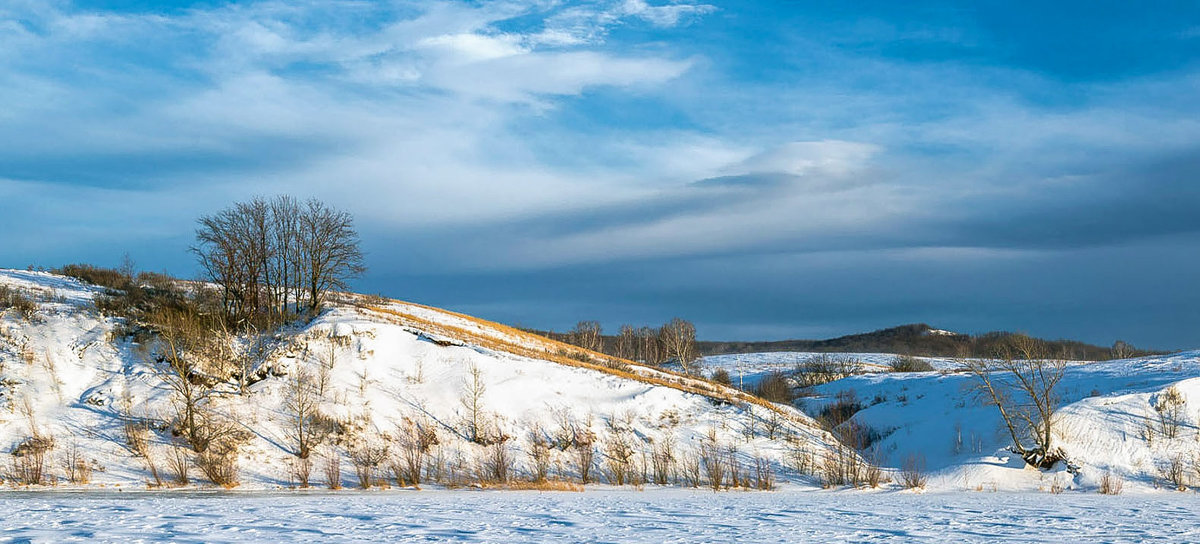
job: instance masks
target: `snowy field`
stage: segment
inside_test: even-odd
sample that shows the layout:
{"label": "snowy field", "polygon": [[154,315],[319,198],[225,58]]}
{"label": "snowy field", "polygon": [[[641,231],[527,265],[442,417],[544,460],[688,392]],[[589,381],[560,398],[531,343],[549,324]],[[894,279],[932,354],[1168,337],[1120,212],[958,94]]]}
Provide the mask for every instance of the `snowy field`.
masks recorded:
{"label": "snowy field", "polygon": [[6,493],[2,499],[3,542],[360,542],[364,541],[567,542],[869,542],[890,540],[952,542],[1138,542],[1147,541],[1200,542],[1200,518],[1194,493],[1112,497],[1093,494],[932,493],[928,494],[801,491],[765,493],[715,493],[693,490],[590,490],[583,493],[456,491],[284,494],[234,493],[173,495],[168,493]]}

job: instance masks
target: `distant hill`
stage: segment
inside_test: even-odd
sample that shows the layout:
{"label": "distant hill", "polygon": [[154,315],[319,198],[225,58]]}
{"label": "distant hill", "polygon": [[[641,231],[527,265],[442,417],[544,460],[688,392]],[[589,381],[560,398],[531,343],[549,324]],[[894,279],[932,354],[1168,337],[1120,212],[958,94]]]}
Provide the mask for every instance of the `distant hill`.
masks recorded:
{"label": "distant hill", "polygon": [[[697,341],[697,349],[703,355],[788,351],[827,352],[894,353],[933,357],[983,357],[995,355],[997,343],[1014,333],[1006,332],[993,332],[973,336],[946,331],[922,323],[905,325],[863,333],[822,340],[740,341]],[[1068,358],[1080,360],[1104,360],[1112,358],[1112,348],[1071,340],[1047,340],[1053,352],[1065,354]],[[1136,349],[1133,355],[1149,355],[1161,353]]]}

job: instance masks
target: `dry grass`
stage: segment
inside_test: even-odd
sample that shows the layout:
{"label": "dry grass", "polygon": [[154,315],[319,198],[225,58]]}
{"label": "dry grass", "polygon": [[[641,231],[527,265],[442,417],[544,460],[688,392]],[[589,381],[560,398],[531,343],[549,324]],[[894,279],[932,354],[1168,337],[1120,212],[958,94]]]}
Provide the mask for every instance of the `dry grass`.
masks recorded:
{"label": "dry grass", "polygon": [[545,480],[541,481],[512,481],[500,487],[509,490],[525,490],[548,491],[558,491],[581,492],[585,490],[584,486],[578,483],[560,480]]}

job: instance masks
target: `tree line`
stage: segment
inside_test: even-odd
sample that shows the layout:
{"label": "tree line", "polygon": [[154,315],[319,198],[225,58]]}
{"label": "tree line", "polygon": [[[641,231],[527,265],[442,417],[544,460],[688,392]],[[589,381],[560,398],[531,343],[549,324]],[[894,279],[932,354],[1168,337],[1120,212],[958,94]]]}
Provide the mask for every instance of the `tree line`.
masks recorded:
{"label": "tree line", "polygon": [[573,329],[565,333],[532,331],[585,349],[621,358],[656,365],[672,362],[679,364],[687,372],[692,372],[699,357],[697,349],[696,332],[694,324],[687,320],[676,317],[659,327],[639,326],[624,324],[620,326],[616,335],[605,335],[600,323],[596,321],[579,321]]}

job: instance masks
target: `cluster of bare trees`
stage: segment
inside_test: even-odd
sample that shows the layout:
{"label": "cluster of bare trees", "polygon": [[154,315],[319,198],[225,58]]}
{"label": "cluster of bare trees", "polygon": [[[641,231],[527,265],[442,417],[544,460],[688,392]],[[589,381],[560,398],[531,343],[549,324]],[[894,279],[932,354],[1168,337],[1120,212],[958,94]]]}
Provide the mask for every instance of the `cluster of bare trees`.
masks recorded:
{"label": "cluster of bare trees", "polygon": [[626,359],[657,365],[672,361],[676,362],[689,372],[693,370],[693,364],[699,357],[696,345],[696,327],[689,321],[676,317],[657,328],[647,326],[637,327],[626,324],[621,326],[617,335],[612,337],[605,337],[600,323],[593,321],[581,321],[563,337],[567,342],[590,350],[604,353]]}
{"label": "cluster of bare trees", "polygon": [[289,196],[278,196],[269,200],[261,198],[235,204],[215,214],[201,217],[196,233],[197,245],[192,249],[209,278],[221,287],[224,310],[231,324],[239,328],[264,318],[276,323],[290,312],[318,310],[327,291],[346,287],[347,280],[360,274],[365,270],[353,219],[349,213],[331,208],[314,198],[303,202]]}

